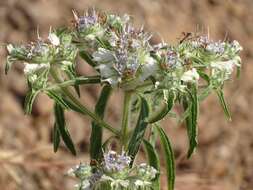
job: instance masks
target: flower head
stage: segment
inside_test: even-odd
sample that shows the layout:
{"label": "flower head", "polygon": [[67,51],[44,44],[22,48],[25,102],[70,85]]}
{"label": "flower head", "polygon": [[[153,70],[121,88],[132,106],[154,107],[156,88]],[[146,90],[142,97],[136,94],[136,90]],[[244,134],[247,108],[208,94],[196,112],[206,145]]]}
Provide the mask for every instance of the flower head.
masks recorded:
{"label": "flower head", "polygon": [[104,159],[103,166],[105,170],[105,171],[110,172],[116,172],[114,173],[120,172],[124,170],[129,168],[129,165],[132,159],[123,152],[119,155],[115,152],[114,151],[110,151],[106,153],[104,153]]}
{"label": "flower head", "polygon": [[187,82],[197,82],[199,79],[199,75],[196,69],[194,68],[192,69],[187,71],[183,73],[182,77],[181,78],[182,81]]}

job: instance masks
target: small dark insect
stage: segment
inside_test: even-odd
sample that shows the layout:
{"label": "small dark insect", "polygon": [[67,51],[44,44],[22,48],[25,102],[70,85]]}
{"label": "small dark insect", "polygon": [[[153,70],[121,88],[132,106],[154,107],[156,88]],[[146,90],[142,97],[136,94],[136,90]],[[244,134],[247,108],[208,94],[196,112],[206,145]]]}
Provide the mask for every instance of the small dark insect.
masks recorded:
{"label": "small dark insect", "polygon": [[190,32],[182,32],[183,36],[181,40],[179,41],[179,45],[180,44],[186,40],[189,39],[190,36],[192,36],[192,33]]}
{"label": "small dark insect", "polygon": [[71,24],[76,28],[78,27],[79,22],[79,18],[78,13],[74,10],[72,10],[72,11],[74,18],[75,19],[71,20]]}
{"label": "small dark insect", "polygon": [[105,13],[101,12],[98,13],[99,23],[101,23],[102,25],[105,24],[107,21],[107,17]]}
{"label": "small dark insect", "polygon": [[97,166],[98,164],[98,163],[95,159],[91,159],[90,164],[92,166]]}

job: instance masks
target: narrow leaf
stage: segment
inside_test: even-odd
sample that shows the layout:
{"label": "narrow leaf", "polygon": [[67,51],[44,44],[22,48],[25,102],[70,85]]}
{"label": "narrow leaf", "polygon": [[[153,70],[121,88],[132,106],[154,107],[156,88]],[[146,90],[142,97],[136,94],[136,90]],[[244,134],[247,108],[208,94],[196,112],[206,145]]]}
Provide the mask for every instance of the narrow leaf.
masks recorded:
{"label": "narrow leaf", "polygon": [[237,66],[236,77],[239,78],[240,78],[241,74],[241,66]]}
{"label": "narrow leaf", "polygon": [[62,95],[59,95],[56,91],[50,90],[49,90],[46,92],[48,96],[52,99],[58,104],[62,106],[63,108],[68,109],[69,107],[67,102],[63,99]]}
{"label": "narrow leaf", "polygon": [[59,94],[56,91],[52,90],[47,90],[47,95],[52,99],[58,104],[62,106],[62,107],[66,109],[70,109],[79,113],[86,114],[86,112],[77,105],[71,101]]}
{"label": "narrow leaf", "polygon": [[200,77],[206,81],[209,86],[210,83],[210,77],[205,73],[199,70],[198,71],[198,75],[199,73]]}
{"label": "narrow leaf", "polygon": [[160,181],[159,177],[160,173],[160,164],[157,152],[156,151],[154,146],[152,146],[152,144],[147,141],[148,140],[143,139],[144,146],[145,148],[149,163],[149,165],[155,168],[158,172],[158,174],[157,174],[155,179],[154,180],[154,190],[160,190]]}
{"label": "narrow leaf", "polygon": [[147,125],[148,125],[147,119],[149,112],[148,108],[148,104],[146,100],[142,97],[141,98],[141,104],[140,113],[138,119],[137,124],[134,130],[128,146],[128,151],[129,157],[130,155],[132,159],[131,166],[133,163],[135,158],[137,153],[138,153],[140,146],[141,143],[145,133]]}
{"label": "narrow leaf", "polygon": [[87,53],[84,51],[80,51],[79,54],[83,60],[84,59],[90,66],[95,67],[96,66],[95,62],[92,60],[92,56]]}
{"label": "narrow leaf", "polygon": [[58,129],[59,129],[60,134],[62,138],[62,139],[67,147],[73,155],[76,155],[76,151],[73,143],[67,128],[66,125],[65,121],[64,112],[63,108],[59,104],[55,104],[54,108],[55,114],[55,124]]}
{"label": "narrow leaf", "polygon": [[26,115],[27,114],[31,114],[32,110],[32,108],[34,101],[36,97],[39,92],[40,91],[36,91],[32,89],[30,89],[25,98],[24,107]]}
{"label": "narrow leaf", "polygon": [[168,97],[166,97],[165,101],[161,107],[161,109],[157,111],[154,115],[150,117],[149,122],[150,123],[154,123],[162,119],[170,112],[173,107],[176,96],[174,91],[169,91],[168,93]]}
{"label": "narrow leaf", "polygon": [[157,132],[156,127],[153,126],[159,126],[159,123],[155,123],[154,125],[153,123],[151,127],[150,130],[151,128],[150,133],[151,133],[149,139],[150,144],[151,144],[154,148],[157,140],[158,134],[158,130]]}
{"label": "narrow leaf", "polygon": [[7,56],[7,60],[5,66],[5,74],[7,75],[9,70],[10,70],[11,67],[13,63],[13,61],[12,61],[10,56]]}
{"label": "narrow leaf", "polygon": [[174,155],[172,147],[170,143],[169,139],[164,131],[161,127],[157,127],[163,148],[165,156],[166,168],[167,176],[168,190],[172,190],[174,189],[175,177],[175,166]]}
{"label": "narrow leaf", "polygon": [[189,149],[187,155],[188,158],[190,158],[196,147],[198,143],[197,142],[197,127],[198,109],[199,104],[198,102],[197,87],[196,85],[192,85],[191,87],[191,91],[188,92],[188,97],[184,99],[183,105],[184,103],[184,109],[187,110],[189,106],[190,107],[189,114],[186,118],[186,124],[189,141]]}
{"label": "narrow leaf", "polygon": [[230,121],[231,121],[231,114],[228,107],[224,97],[224,94],[222,90],[221,89],[217,89],[219,90],[216,90],[217,95],[219,99],[221,105],[225,114],[226,118]]}
{"label": "narrow leaf", "polygon": [[54,123],[53,134],[53,138],[54,152],[57,152],[60,142],[60,132],[57,125],[55,124]]}
{"label": "narrow leaf", "polygon": [[[102,143],[103,127],[99,126],[95,121],[92,121],[92,130],[90,140],[90,155],[91,159],[98,160],[96,161],[101,160],[102,152]],[[102,90],[99,98],[95,107],[95,113],[100,117],[103,119],[106,106],[112,90],[110,86],[109,85],[105,85]]]}

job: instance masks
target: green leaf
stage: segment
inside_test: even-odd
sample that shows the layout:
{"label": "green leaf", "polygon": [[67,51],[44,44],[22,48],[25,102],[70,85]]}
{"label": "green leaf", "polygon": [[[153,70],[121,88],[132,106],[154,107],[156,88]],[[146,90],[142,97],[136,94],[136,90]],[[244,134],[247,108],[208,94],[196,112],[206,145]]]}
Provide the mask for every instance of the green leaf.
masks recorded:
{"label": "green leaf", "polygon": [[54,152],[57,152],[60,142],[60,132],[57,125],[55,124],[54,123],[53,134],[53,143],[54,147],[53,145],[54,149]]}
{"label": "green leaf", "polygon": [[228,107],[224,97],[224,94],[222,90],[221,89],[217,89],[219,90],[216,90],[216,93],[219,99],[221,105],[225,114],[226,118],[230,121],[232,120],[231,118],[231,114]]}
{"label": "green leaf", "polygon": [[146,130],[147,124],[148,126],[147,118],[149,113],[148,104],[146,100],[142,97],[141,98],[141,104],[140,113],[138,119],[137,124],[133,132],[132,136],[128,145],[128,151],[129,157],[130,155],[132,159],[131,166],[133,163],[135,158],[137,153],[138,153],[140,146]]}
{"label": "green leaf", "polygon": [[169,139],[164,131],[161,127],[157,127],[158,132],[161,140],[161,144],[162,144],[165,156],[166,168],[167,176],[168,190],[172,190],[174,189],[175,177],[175,166],[174,155],[172,147],[170,143]]}
{"label": "green leaf", "polygon": [[143,141],[146,152],[146,153],[148,157],[149,165],[155,168],[158,172],[158,174],[157,174],[155,179],[154,180],[154,190],[160,190],[160,178],[159,180],[160,172],[160,164],[157,152],[156,151],[154,146],[146,140],[144,138]]}
{"label": "green leaf", "polygon": [[[103,127],[98,124],[94,121],[92,121],[92,130],[90,140],[90,155],[91,159],[97,160],[97,161],[101,160],[102,156],[102,143]],[[111,93],[112,89],[109,85],[105,85],[102,90],[99,98],[95,107],[95,112],[102,120],[103,118],[107,103]]]}
{"label": "green leaf", "polygon": [[213,89],[212,86],[207,86],[206,88],[201,91],[199,96],[198,97],[199,101],[202,101],[210,95]]}
{"label": "green leaf", "polygon": [[58,104],[62,106],[63,108],[68,109],[69,107],[69,105],[68,104],[62,96],[63,95],[58,94],[57,92],[52,90],[49,90],[46,92],[48,96],[52,99]]}
{"label": "green leaf", "polygon": [[88,54],[88,53],[84,51],[80,51],[79,53],[80,57],[86,61],[90,66],[95,67],[96,65],[94,61],[92,60],[92,56]]}
{"label": "green leaf", "polygon": [[168,92],[168,95],[166,95],[165,99],[162,106],[161,106],[160,110],[159,110],[153,115],[152,115],[148,121],[150,122],[148,123],[154,123],[162,119],[170,112],[173,107],[175,99],[176,99],[176,95],[174,91],[172,91],[172,90]]}
{"label": "green leaf", "polygon": [[155,146],[157,140],[158,134],[158,132],[154,126],[159,126],[159,123],[155,123],[154,125],[153,123],[150,129],[150,132],[149,141],[152,146]]}
{"label": "green leaf", "polygon": [[196,147],[198,143],[197,142],[197,124],[199,105],[198,100],[197,89],[197,85],[195,84],[194,83],[191,87],[190,91],[188,91],[188,98],[185,98],[183,103],[185,111],[186,110],[190,107],[189,114],[186,118],[186,124],[189,141],[189,149],[187,155],[188,158],[190,158]]}
{"label": "green leaf", "polygon": [[12,67],[13,61],[11,60],[11,56],[7,56],[7,60],[5,66],[5,73],[7,76],[9,69],[10,71],[11,65]]}
{"label": "green leaf", "polygon": [[39,92],[40,91],[36,91],[32,89],[30,89],[27,94],[25,98],[24,107],[25,113],[27,114],[31,114],[32,110],[32,107],[35,99]]}
{"label": "green leaf", "polygon": [[111,46],[109,42],[105,40],[101,39],[98,37],[96,37],[97,42],[101,45],[100,46],[106,49],[111,49]]}
{"label": "green leaf", "polygon": [[68,108],[79,113],[83,114],[84,115],[88,113],[73,102],[64,97],[63,98],[63,99],[68,106]]}
{"label": "green leaf", "polygon": [[66,109],[70,109],[79,113],[85,114],[87,113],[78,106],[74,103],[66,98],[67,97],[62,97],[64,96],[60,94],[53,90],[47,90],[47,95],[52,99],[58,104],[62,106],[62,107]]}
{"label": "green leaf", "polygon": [[64,112],[63,108],[58,104],[56,103],[54,107],[55,117],[55,124],[56,126],[59,130],[60,134],[62,138],[62,139],[67,147],[73,155],[76,155],[76,151],[74,145],[74,144],[71,138],[67,128],[66,125],[65,121]]}
{"label": "green leaf", "polygon": [[205,80],[209,86],[210,82],[210,77],[205,73],[199,70],[197,71],[201,78]]}
{"label": "green leaf", "polygon": [[240,78],[241,74],[241,66],[237,66],[237,70],[236,75],[237,78]]}
{"label": "green leaf", "polygon": [[178,121],[179,124],[180,122],[180,124],[184,122],[191,113],[191,109],[192,105],[191,104],[193,103],[189,102],[188,101],[188,105],[187,103],[183,103],[185,104],[184,108],[184,112],[183,113],[180,117]]}

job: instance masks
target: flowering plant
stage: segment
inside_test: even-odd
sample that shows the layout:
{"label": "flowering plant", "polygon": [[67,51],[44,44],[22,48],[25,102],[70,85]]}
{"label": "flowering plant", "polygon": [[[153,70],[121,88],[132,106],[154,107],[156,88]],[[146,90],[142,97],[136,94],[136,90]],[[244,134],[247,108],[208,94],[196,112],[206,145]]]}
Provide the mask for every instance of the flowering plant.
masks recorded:
{"label": "flowering plant", "polygon": [[[208,36],[196,34],[188,35],[176,45],[172,46],[163,42],[154,45],[149,41],[153,36],[142,28],[135,28],[132,23],[132,19],[127,15],[122,16],[89,10],[82,17],[73,11],[75,27],[50,30],[47,40],[38,36],[38,40],[27,45],[15,45],[9,44],[7,48],[8,52],[6,68],[6,74],[13,63],[18,61],[24,63],[24,72],[29,88],[25,101],[25,113],[31,113],[33,102],[38,93],[46,93],[54,102],[55,122],[53,132],[54,151],[57,152],[61,139],[74,156],[76,151],[67,127],[64,116],[64,111],[71,110],[90,117],[92,121],[90,143],[90,164],[80,164],[68,172],[77,177],[80,181],[76,188],[81,189],[160,189],[160,168],[159,157],[156,150],[156,143],[158,137],[163,148],[167,173],[168,189],[173,190],[175,178],[175,171],[173,150],[167,134],[158,123],[167,116],[174,116],[173,107],[177,105],[182,106],[184,112],[180,117],[180,121],[185,121],[189,140],[189,147],[187,157],[191,156],[197,145],[197,122],[200,102],[206,98],[212,91],[216,93],[227,118],[231,118],[229,110],[224,99],[223,89],[225,82],[231,79],[235,67],[240,72],[241,62],[239,54],[242,48],[237,41],[213,41]],[[124,97],[121,127],[113,127],[103,119],[108,101],[112,92],[120,88],[124,93]],[[80,85],[101,85],[101,93],[93,112],[80,102]],[[94,76],[78,76],[75,69],[77,56],[79,56],[98,73]],[[134,162],[141,145],[145,148],[147,156],[147,162],[139,165]],[[112,135],[103,142],[103,132],[106,128]],[[110,143],[117,142],[116,152],[110,149]]]}

